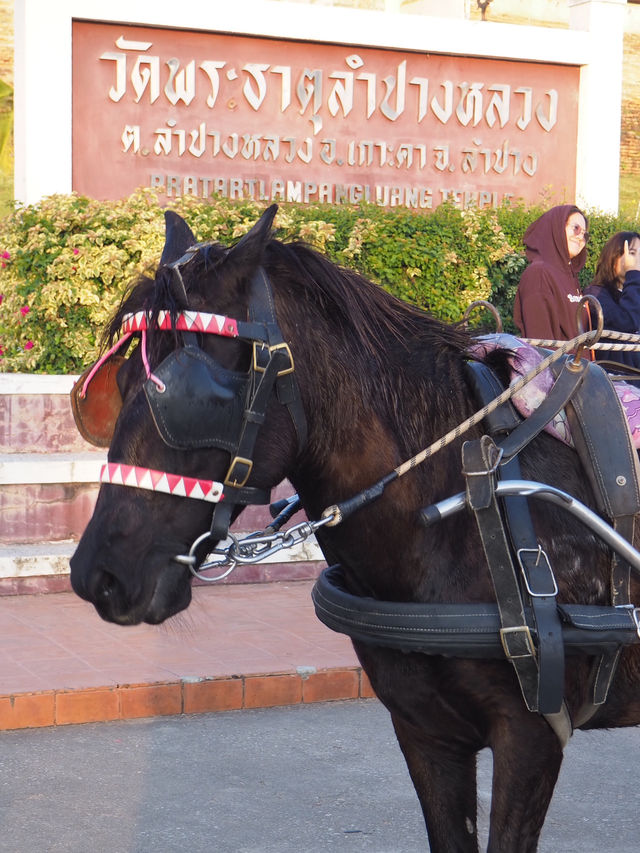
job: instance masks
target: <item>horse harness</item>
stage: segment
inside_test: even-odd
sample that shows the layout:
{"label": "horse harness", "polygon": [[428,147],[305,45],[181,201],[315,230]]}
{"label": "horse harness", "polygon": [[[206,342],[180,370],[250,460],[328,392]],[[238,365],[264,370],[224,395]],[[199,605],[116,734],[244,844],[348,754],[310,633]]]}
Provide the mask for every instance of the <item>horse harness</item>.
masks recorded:
{"label": "horse harness", "polygon": [[[527,708],[544,716],[564,746],[574,728],[585,723],[606,700],[622,647],[640,641],[640,611],[630,603],[631,556],[634,570],[640,571],[640,554],[619,546],[633,541],[635,515],[640,511],[637,457],[618,398],[606,374],[595,363],[567,358],[555,365],[556,383],[536,411],[524,421],[508,401],[485,417],[485,435],[462,446],[462,464],[467,493],[441,503],[447,514],[468,506],[474,513],[495,591],[496,605],[403,604],[358,598],[347,591],[339,566],[330,568],[320,576],[312,593],[317,615],[328,626],[361,641],[426,653],[465,657],[504,657],[513,665]],[[527,493],[537,494],[530,486],[539,486],[539,496],[571,498],[558,490],[521,480],[518,454],[562,408],[566,410],[575,446],[593,488],[598,511],[612,521],[611,606],[567,605],[557,603],[557,586],[549,558],[537,540],[528,506]],[[571,721],[564,699],[564,653],[593,655],[589,698]],[[480,404],[485,405],[504,390],[496,374],[484,362],[470,361],[467,365],[470,384]],[[606,535],[608,526],[583,506],[582,520],[591,521],[598,533]],[[423,521],[430,525],[444,516],[437,504],[421,511]],[[611,434],[624,436],[620,442],[611,442]]]}
{"label": "horse harness", "polygon": [[[504,497],[502,515],[495,496],[496,479],[515,480],[521,478],[518,454],[557,412],[565,408],[571,429],[574,445],[593,488],[597,509],[611,520],[613,528],[632,544],[635,516],[640,510],[637,454],[630,441],[627,425],[615,391],[603,370],[592,363],[568,358],[555,366],[556,380],[552,389],[534,415],[523,421],[510,404],[505,404],[486,419],[486,434],[480,439],[463,445],[463,470],[467,485],[467,503],[474,512],[493,582],[501,623],[500,636],[506,657],[514,667],[528,709],[543,714],[558,734],[567,728],[568,714],[564,701],[564,649],[561,617],[556,598],[558,590],[549,558],[538,542],[525,496]],[[595,658],[591,676],[591,698],[577,713],[574,725],[585,723],[606,700],[622,646],[606,647]],[[636,611],[630,603],[631,565],[615,551],[611,552],[610,585],[612,607]],[[484,402],[496,396],[496,375],[482,362],[469,362],[468,368],[477,398]],[[610,435],[622,436],[619,441],[611,441]],[[537,645],[532,641],[532,631],[537,638]]]}

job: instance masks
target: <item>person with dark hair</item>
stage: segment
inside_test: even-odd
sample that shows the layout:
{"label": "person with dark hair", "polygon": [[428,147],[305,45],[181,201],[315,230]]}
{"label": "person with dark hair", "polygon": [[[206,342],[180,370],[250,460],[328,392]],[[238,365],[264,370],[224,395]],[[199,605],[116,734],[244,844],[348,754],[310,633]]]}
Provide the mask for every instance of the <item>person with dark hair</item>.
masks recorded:
{"label": "person with dark hair", "polygon": [[523,238],[529,264],[522,274],[515,299],[513,318],[522,336],[526,338],[560,340],[568,340],[578,335],[577,310],[582,297],[577,276],[586,262],[586,248],[589,236],[587,218],[576,205],[568,204],[554,207],[547,211],[528,227]]}
{"label": "person with dark hair", "polygon": [[[640,233],[633,231],[622,231],[613,235],[604,246],[601,252],[593,281],[585,290],[585,294],[591,295],[597,298],[602,307],[605,329],[627,333],[640,333]],[[596,349],[596,359],[616,362],[622,365],[640,369],[640,352],[616,352]]]}

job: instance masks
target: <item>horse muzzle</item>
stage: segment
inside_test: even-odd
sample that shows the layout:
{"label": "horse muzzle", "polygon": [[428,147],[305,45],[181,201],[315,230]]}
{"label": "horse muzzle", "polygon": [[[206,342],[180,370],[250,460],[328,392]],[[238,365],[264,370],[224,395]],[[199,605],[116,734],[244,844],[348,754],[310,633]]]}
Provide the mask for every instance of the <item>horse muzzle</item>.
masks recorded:
{"label": "horse muzzle", "polygon": [[[93,604],[102,619],[121,625],[134,625],[142,623],[159,624],[187,607],[191,601],[191,587],[189,570],[175,563],[171,554],[149,554],[136,563],[136,572],[125,572],[121,556],[105,559],[104,551],[96,552],[81,541],[70,562],[72,588],[78,596]],[[140,584],[132,581],[133,576],[143,580]],[[119,570],[113,570],[109,566],[117,566]],[[143,569],[142,560],[146,563]]]}

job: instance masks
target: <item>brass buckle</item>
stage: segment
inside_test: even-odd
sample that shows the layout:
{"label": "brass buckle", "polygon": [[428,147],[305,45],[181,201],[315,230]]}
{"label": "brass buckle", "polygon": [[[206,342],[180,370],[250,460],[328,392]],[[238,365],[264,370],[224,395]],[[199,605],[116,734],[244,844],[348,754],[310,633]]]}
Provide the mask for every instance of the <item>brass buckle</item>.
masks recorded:
{"label": "brass buckle", "polygon": [[[236,456],[231,463],[225,478],[223,485],[232,488],[240,488],[244,487],[251,473],[253,465],[252,460]],[[244,477],[240,482],[236,479],[231,479],[236,465],[246,465],[247,469]]]}
{"label": "brass buckle", "polygon": [[[529,627],[525,625],[508,628],[502,628],[500,631],[500,636],[503,649],[506,656],[509,660],[521,659],[531,657],[535,657],[535,649]],[[529,650],[528,653],[514,655],[510,653],[508,646],[505,640],[505,634],[523,633]]]}
{"label": "brass buckle", "polygon": [[289,366],[277,372],[277,377],[284,376],[294,372],[294,362],[289,345],[285,342],[267,347],[259,342],[254,342],[253,347],[253,368],[255,372],[264,373],[266,368],[258,364],[257,357],[258,347],[261,351],[268,350],[270,360],[276,350],[285,350],[289,360]]}

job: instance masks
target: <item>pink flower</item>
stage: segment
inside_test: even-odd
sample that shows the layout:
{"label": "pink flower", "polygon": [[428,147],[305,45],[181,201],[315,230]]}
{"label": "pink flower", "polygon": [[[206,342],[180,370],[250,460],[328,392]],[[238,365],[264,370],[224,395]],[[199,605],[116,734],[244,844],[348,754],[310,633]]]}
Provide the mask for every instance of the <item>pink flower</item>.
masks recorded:
{"label": "pink flower", "polygon": [[4,355],[5,351],[3,347],[1,345],[0,348],[0,357],[1,359]]}
{"label": "pink flower", "polygon": [[80,254],[79,253],[79,250],[76,248],[73,249],[73,254],[76,255]]}
{"label": "pink flower", "polygon": [[20,311],[23,316],[26,316],[30,311],[30,309],[28,305],[24,305],[26,306],[21,307]]}
{"label": "pink flower", "polygon": [[9,252],[8,251],[4,251],[2,254],[2,258],[9,260],[11,256]]}
{"label": "pink flower", "polygon": [[25,343],[24,348],[26,350],[31,350],[34,346],[34,342],[30,340]]}
{"label": "pink flower", "polygon": [[0,294],[0,304],[2,304],[4,297],[4,295],[2,294]]}

